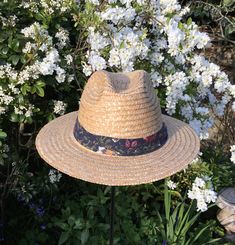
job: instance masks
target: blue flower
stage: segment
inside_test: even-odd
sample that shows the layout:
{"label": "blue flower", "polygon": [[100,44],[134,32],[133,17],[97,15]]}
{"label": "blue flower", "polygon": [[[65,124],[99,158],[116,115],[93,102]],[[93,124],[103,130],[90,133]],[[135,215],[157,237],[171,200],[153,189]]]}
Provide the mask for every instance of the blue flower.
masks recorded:
{"label": "blue flower", "polygon": [[46,229],[46,225],[45,224],[41,224],[40,226],[41,230],[45,230]]}
{"label": "blue flower", "polygon": [[43,207],[40,207],[36,208],[36,214],[40,217],[42,217],[45,213],[45,209]]}

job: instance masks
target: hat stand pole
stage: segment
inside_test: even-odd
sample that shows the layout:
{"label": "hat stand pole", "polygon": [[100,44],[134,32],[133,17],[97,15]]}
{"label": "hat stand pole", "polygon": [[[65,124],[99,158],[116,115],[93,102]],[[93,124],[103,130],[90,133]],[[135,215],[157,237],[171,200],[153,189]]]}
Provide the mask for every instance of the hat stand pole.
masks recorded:
{"label": "hat stand pole", "polygon": [[109,245],[113,245],[114,229],[114,217],[115,201],[115,186],[111,186],[111,196],[110,211],[110,236]]}

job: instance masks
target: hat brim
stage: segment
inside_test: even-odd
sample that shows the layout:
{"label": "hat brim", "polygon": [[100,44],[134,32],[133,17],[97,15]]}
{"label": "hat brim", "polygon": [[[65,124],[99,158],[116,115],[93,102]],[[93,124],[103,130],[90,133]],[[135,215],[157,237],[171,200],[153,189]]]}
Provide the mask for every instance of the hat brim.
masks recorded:
{"label": "hat brim", "polygon": [[78,112],[73,112],[57,118],[45,125],[40,131],[36,139],[36,147],[40,155],[48,164],[62,172],[72,177],[94,183],[115,186],[119,186],[134,185],[148,183],[168,177],[185,168],[195,158],[199,151],[200,146],[200,142],[198,137],[192,128],[187,124],[181,121],[171,117],[163,115],[163,121],[165,122],[168,132],[168,140],[161,148],[153,152],[144,155],[134,156],[111,156],[89,150],[82,146],[73,136],[73,131]]}

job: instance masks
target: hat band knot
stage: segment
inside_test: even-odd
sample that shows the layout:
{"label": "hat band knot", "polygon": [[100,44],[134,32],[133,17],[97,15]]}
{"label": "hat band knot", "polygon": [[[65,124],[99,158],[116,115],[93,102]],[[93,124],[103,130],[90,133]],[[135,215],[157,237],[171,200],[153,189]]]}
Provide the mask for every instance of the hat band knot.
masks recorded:
{"label": "hat band knot", "polygon": [[129,139],[123,139],[115,138],[104,136],[95,135],[85,130],[80,124],[77,119],[74,129],[74,136],[79,143],[85,147],[95,152],[96,152],[108,155],[129,156],[143,155],[144,154],[149,153],[158,149],[166,143],[168,136],[166,125],[163,123],[161,129],[156,133],[152,135],[143,138]]}

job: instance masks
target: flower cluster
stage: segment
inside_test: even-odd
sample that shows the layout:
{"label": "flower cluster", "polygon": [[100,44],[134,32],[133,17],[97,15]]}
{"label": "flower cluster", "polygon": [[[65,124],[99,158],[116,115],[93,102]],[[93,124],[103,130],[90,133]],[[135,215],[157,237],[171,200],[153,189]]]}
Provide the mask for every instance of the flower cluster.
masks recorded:
{"label": "flower cluster", "polygon": [[53,101],[54,103],[54,113],[59,115],[63,115],[64,114],[66,110],[67,104],[62,101]]}
{"label": "flower cluster", "polygon": [[74,0],[53,0],[49,1],[45,0],[41,0],[37,1],[23,1],[21,5],[24,9],[29,9],[31,12],[38,13],[41,8],[47,15],[49,15],[54,14],[60,12],[58,13],[63,13],[70,10],[74,2]]}
{"label": "flower cluster", "polygon": [[197,210],[203,212],[205,212],[208,208],[207,204],[216,202],[217,197],[217,193],[214,191],[213,186],[211,180],[211,178],[207,176],[203,176],[201,177],[197,177],[192,185],[192,190],[189,190],[188,193],[188,197],[193,200],[196,200],[197,202]]}
{"label": "flower cluster", "polygon": [[62,176],[62,174],[57,170],[52,169],[49,171],[49,175],[48,173],[50,183],[54,184],[55,183],[59,182]]}
{"label": "flower cluster", "polygon": [[[208,35],[199,31],[197,26],[190,18],[185,22],[183,21],[184,15],[190,10],[187,8],[182,9],[177,0],[173,1],[163,0],[159,1],[151,0],[151,5],[144,1],[110,1],[101,7],[100,1],[88,1],[101,8],[94,13],[103,25],[94,25],[89,28],[87,41],[90,46],[83,62],[83,73],[88,76],[94,71],[108,68],[118,71],[131,71],[135,69],[147,69],[151,75],[153,85],[162,91],[165,87],[166,101],[166,110],[171,115],[177,113],[193,127],[202,140],[209,137],[208,131],[214,124],[215,117],[222,116],[228,103],[235,98],[234,91],[234,85],[231,85],[226,74],[220,70],[218,66],[210,62],[200,55],[196,54],[195,50],[204,48],[208,46],[210,40]],[[235,108],[235,101],[232,106]],[[169,19],[169,13],[172,17]]]}
{"label": "flower cluster", "polygon": [[[38,81],[41,78],[52,76],[58,84],[73,81],[74,75],[69,71],[73,70],[67,65],[72,63],[72,56],[69,54],[61,55],[59,50],[66,48],[69,43],[69,38],[68,31],[58,26],[58,32],[56,33],[54,38],[49,34],[48,30],[39,23],[37,21],[31,25],[22,29],[21,32],[25,39],[25,43],[21,50],[24,55],[25,64],[23,65],[21,69],[17,69],[10,63],[0,63],[0,79],[1,83],[0,90],[0,114],[5,114],[8,112],[14,114],[14,120],[26,120],[31,123],[34,112],[41,111],[30,102],[29,96],[26,96],[27,92],[36,93],[41,96],[45,95],[42,88],[46,83]],[[65,107],[59,109],[58,104],[55,109],[55,113],[61,115],[65,112]],[[22,93],[25,96],[24,100],[18,98],[22,98]],[[34,88],[30,87],[35,83]]]}

